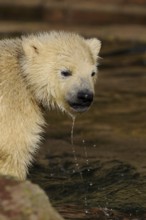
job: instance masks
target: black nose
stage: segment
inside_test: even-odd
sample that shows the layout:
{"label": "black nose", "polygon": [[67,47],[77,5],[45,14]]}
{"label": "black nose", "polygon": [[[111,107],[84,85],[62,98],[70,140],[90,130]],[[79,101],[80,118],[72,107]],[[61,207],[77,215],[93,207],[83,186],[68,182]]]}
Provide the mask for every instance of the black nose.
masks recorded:
{"label": "black nose", "polygon": [[91,92],[87,90],[81,90],[83,91],[79,91],[77,95],[78,101],[86,105],[90,105],[93,100],[93,92]]}

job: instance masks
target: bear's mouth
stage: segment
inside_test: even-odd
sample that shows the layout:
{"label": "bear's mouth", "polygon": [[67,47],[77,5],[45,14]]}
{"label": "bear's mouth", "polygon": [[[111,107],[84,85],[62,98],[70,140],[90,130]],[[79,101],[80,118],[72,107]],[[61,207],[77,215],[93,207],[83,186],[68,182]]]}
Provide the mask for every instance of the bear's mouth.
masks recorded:
{"label": "bear's mouth", "polygon": [[88,110],[91,104],[91,102],[82,103],[72,102],[68,102],[69,105],[73,111],[81,113],[82,112],[84,112]]}

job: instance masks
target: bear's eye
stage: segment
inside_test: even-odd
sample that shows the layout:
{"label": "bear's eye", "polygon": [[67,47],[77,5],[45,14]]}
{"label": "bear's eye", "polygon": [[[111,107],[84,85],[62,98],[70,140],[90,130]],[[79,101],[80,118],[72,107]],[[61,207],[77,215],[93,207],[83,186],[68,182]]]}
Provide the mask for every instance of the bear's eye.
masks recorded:
{"label": "bear's eye", "polygon": [[92,77],[95,76],[96,72],[93,71],[91,74]]}
{"label": "bear's eye", "polygon": [[61,70],[61,75],[65,77],[71,76],[72,75],[71,71],[67,70],[63,70],[62,72]]}

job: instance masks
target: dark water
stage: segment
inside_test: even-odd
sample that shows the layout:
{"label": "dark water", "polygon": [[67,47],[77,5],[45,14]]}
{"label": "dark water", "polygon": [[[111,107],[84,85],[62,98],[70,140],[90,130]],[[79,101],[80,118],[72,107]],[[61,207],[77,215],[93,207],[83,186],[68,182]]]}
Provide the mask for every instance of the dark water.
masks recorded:
{"label": "dark water", "polygon": [[[74,164],[65,164],[64,165],[62,161],[62,167],[60,167],[55,163],[49,165],[53,167],[57,167],[52,172],[39,167],[32,173],[36,175],[33,177],[35,181],[38,177],[38,170],[40,174],[39,177],[41,180],[40,184],[45,190],[49,196],[50,199],[59,210],[62,214],[65,208],[68,215],[67,219],[77,219],[77,215],[82,215],[79,219],[91,218],[101,219],[99,213],[98,213],[101,207],[101,213],[104,211],[106,219],[123,219],[127,216],[130,219],[139,219],[144,218],[145,214],[146,204],[145,205],[146,197],[145,189],[146,183],[146,176],[140,176],[136,169],[128,164],[126,164],[117,160],[101,163],[99,160],[89,166],[90,167],[82,166],[81,170],[84,179],[84,183],[80,177],[79,172],[73,172]],[[74,209],[74,214],[72,218],[70,215]],[[84,202],[86,197],[86,203]],[[98,216],[99,214],[99,218],[95,218]]]}
{"label": "dark water", "polygon": [[99,74],[99,80],[96,87],[96,95],[94,103],[90,110],[76,119],[74,131],[74,146],[76,151],[77,163],[79,163],[79,167],[76,166],[71,144],[71,132],[72,120],[66,116],[58,112],[47,112],[46,117],[49,124],[46,130],[45,140],[36,158],[36,162],[31,170],[29,178],[34,182],[40,185],[46,192],[54,205],[66,219],[97,219],[126,220],[131,219],[135,220],[140,219],[146,219],[146,120],[146,44],[141,44],[137,42],[127,42],[109,41],[103,43],[101,64]]}

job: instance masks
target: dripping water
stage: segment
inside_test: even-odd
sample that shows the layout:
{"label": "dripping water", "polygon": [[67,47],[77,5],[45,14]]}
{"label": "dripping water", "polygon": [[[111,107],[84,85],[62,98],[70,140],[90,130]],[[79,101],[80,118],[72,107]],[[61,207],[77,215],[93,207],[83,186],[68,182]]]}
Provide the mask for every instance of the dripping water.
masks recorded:
{"label": "dripping water", "polygon": [[89,166],[89,162],[87,150],[86,144],[84,139],[82,142],[83,142],[84,152],[86,163],[88,172],[89,170],[90,172]]}
{"label": "dripping water", "polygon": [[72,116],[72,122],[71,135],[71,141],[72,147],[74,145],[74,141],[73,140],[74,136],[74,132],[75,120],[75,116]]}
{"label": "dripping water", "polygon": [[74,143],[74,131],[75,121],[75,117],[72,116],[72,122],[71,135],[71,142],[73,155],[74,157],[75,165],[79,172],[79,165],[78,160],[76,154]]}
{"label": "dripping water", "polygon": [[[88,153],[87,150],[86,141],[84,140],[82,140],[84,150],[85,160],[86,161],[87,171],[90,172],[89,161]],[[88,183],[89,187],[92,187],[94,185],[92,184],[94,183],[90,182]]]}
{"label": "dripping water", "polygon": [[[75,118],[76,117],[72,116],[72,121],[71,136],[71,140],[72,150],[74,158],[75,164],[76,167],[78,172],[79,172],[81,180],[83,184],[84,188],[84,199],[85,213],[87,214],[89,213],[88,208],[88,202],[87,197],[85,184],[82,172],[79,165],[78,159],[76,153],[74,142],[74,130],[75,122]],[[75,170],[72,171],[75,172]]]}

